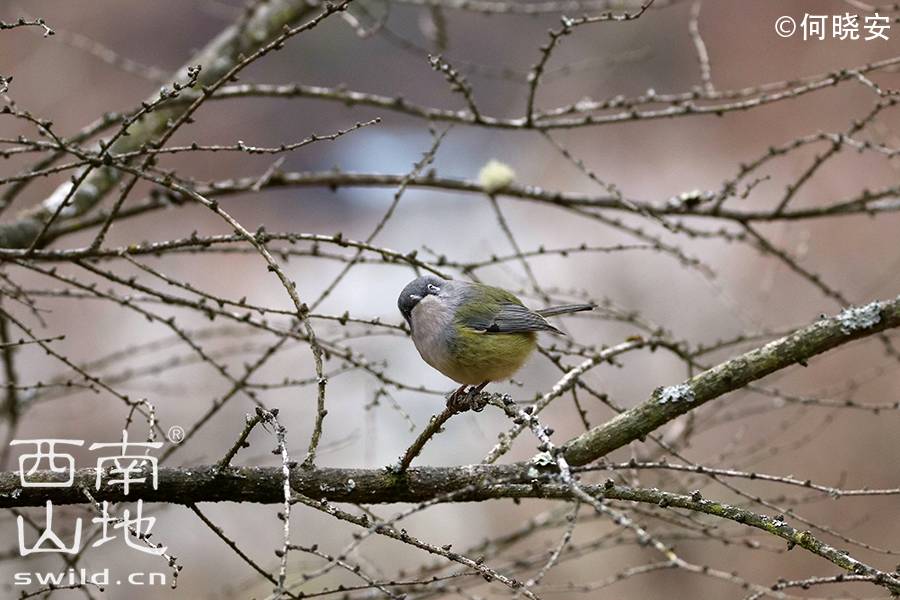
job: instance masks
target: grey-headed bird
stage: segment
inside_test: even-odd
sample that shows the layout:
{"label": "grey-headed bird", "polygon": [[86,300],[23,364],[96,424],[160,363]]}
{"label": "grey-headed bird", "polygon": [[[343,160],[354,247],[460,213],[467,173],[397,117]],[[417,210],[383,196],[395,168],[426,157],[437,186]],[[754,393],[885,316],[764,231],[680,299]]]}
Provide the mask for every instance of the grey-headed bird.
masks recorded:
{"label": "grey-headed bird", "polygon": [[476,386],[472,392],[478,393],[490,382],[508,378],[520,368],[537,345],[537,332],[544,331],[559,334],[563,333],[547,321],[546,317],[594,309],[591,304],[576,304],[552,307],[534,311],[528,308],[512,293],[504,289],[478,283],[448,280],[426,275],[414,279],[402,291],[398,300],[398,308],[410,327],[414,344],[424,361],[462,386],[449,398],[457,398],[468,385]]}

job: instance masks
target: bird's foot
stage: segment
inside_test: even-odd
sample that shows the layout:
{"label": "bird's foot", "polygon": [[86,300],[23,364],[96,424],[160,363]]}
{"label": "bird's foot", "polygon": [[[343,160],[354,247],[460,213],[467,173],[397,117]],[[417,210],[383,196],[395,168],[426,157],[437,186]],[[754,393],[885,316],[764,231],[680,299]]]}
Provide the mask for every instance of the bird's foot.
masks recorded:
{"label": "bird's foot", "polygon": [[447,407],[456,410],[464,400],[465,394],[466,386],[464,385],[451,392],[445,396],[446,400]]}
{"label": "bird's foot", "polygon": [[462,386],[447,396],[447,407],[456,412],[464,412],[470,410],[477,412],[481,412],[489,402],[486,394],[482,394],[482,390],[486,383],[475,386]]}

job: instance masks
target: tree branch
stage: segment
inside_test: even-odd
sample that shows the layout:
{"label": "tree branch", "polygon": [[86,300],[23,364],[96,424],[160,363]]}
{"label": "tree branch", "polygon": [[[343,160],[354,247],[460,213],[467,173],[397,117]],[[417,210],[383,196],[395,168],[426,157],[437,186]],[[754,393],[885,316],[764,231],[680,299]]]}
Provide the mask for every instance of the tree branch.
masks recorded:
{"label": "tree branch", "polygon": [[[290,484],[293,492],[301,497],[330,502],[364,503],[423,502],[449,493],[455,503],[505,498],[573,499],[570,487],[557,482],[556,471],[523,464],[409,468],[401,476],[386,469],[305,468],[296,466],[291,469]],[[191,505],[202,502],[232,501],[237,502],[274,503],[284,502],[282,467],[242,467],[222,472],[214,465],[196,467],[160,468],[158,474],[158,489],[145,488],[127,498],[120,487],[105,486],[91,494],[99,501],[134,501],[139,497],[145,502],[163,502]],[[690,495],[616,485],[610,480],[605,484],[579,486],[584,492],[596,498],[653,504],[665,508],[680,508],[709,515],[759,529],[786,540],[790,547],[799,546],[857,575],[871,575],[875,583],[894,591],[900,591],[900,581],[896,576],[879,570],[818,539],[809,532],[792,527],[779,517],[773,518],[742,508],[702,498],[697,492]],[[0,507],[42,506],[50,499],[55,505],[85,503],[84,488],[94,488],[96,469],[77,470],[73,486],[54,488],[20,488],[18,473],[0,473]],[[29,481],[58,481],[66,475],[41,470],[29,477]]]}
{"label": "tree branch", "polygon": [[[173,76],[172,83],[188,79],[188,70],[199,64],[202,68],[197,81],[200,88],[217,82],[245,57],[280,35],[285,27],[296,23],[317,10],[315,5],[303,0],[274,0],[264,4],[249,18],[225,29]],[[140,121],[128,126],[128,135],[119,137],[108,151],[113,155],[135,151],[152,141],[190,108],[190,103],[167,103],[142,116]],[[26,248],[30,246],[45,224],[58,209],[59,195],[55,193],[39,205],[22,213],[15,222],[0,224],[0,248]],[[100,202],[121,178],[121,171],[101,165],[89,174],[70,198],[65,213],[59,216],[69,219],[85,214]],[[149,97],[149,102],[158,102],[158,94]]]}
{"label": "tree branch", "polygon": [[566,460],[573,465],[586,464],[652,432],[662,425],[712,400],[772,373],[795,364],[806,365],[808,359],[840,345],[892,328],[900,326],[900,295],[892,301],[874,302],[864,306],[846,309],[834,317],[823,318],[786,336],[713,367],[677,385],[656,389],[649,399],[643,403],[584,433],[564,446]]}

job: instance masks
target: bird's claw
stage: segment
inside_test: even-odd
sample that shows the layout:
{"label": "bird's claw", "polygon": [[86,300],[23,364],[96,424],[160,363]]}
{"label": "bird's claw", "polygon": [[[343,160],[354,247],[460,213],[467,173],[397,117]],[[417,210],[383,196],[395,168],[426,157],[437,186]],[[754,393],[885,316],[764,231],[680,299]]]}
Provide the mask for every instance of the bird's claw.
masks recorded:
{"label": "bird's claw", "polygon": [[479,386],[470,386],[466,389],[460,388],[451,393],[447,398],[447,406],[456,412],[464,412],[470,410],[475,412],[479,412],[483,411],[488,402],[487,398],[482,394]]}

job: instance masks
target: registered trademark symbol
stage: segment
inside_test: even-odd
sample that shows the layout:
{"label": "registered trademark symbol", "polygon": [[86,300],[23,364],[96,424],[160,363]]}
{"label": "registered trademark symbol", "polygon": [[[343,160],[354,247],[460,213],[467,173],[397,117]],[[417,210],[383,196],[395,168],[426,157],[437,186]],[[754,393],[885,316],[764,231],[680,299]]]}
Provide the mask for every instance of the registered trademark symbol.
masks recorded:
{"label": "registered trademark symbol", "polygon": [[167,433],[167,437],[170,442],[175,444],[179,444],[184,440],[185,436],[185,432],[183,428],[176,425],[169,428]]}

